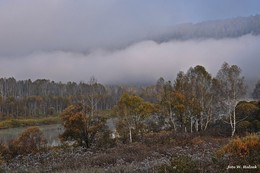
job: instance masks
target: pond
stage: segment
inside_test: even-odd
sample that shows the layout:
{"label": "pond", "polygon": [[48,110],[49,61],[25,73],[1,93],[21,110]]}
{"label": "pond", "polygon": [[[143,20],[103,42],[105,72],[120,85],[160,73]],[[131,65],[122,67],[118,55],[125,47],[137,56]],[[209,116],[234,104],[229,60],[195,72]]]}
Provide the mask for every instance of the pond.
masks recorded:
{"label": "pond", "polygon": [[[56,146],[60,145],[59,135],[63,132],[63,126],[60,124],[54,124],[52,125],[45,125],[37,126],[43,133],[43,134],[47,141],[48,146]],[[19,128],[15,128],[1,129],[0,132],[0,141],[4,142],[5,143],[9,141],[18,137],[22,132],[24,130],[29,127],[17,127]]]}
{"label": "pond", "polygon": [[[60,124],[54,124],[52,125],[45,125],[37,126],[43,133],[43,134],[47,141],[47,145],[50,146],[59,146],[61,143],[59,139],[59,135],[63,132],[63,126]],[[29,127],[19,127],[17,128],[12,128],[4,129],[0,129],[0,142],[4,142],[5,143],[18,137],[22,132],[24,130]],[[111,118],[107,120],[106,124],[111,131],[115,130],[115,125],[117,121],[117,119],[115,118]]]}

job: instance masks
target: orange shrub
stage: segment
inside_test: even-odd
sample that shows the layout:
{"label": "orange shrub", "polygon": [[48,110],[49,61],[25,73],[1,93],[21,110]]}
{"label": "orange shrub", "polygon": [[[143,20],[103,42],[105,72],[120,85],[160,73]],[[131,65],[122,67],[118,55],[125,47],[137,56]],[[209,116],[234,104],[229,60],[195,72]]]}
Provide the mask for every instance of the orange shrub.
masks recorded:
{"label": "orange shrub", "polygon": [[193,138],[191,141],[192,145],[199,145],[204,143],[205,142],[202,138],[198,136],[198,137]]}
{"label": "orange shrub", "polygon": [[26,154],[36,152],[46,148],[46,141],[44,137],[43,138],[43,134],[38,127],[30,127],[26,129],[25,129],[16,140],[10,142],[8,147],[13,157],[14,156],[18,154]]}
{"label": "orange shrub", "polygon": [[241,138],[232,139],[228,144],[221,148],[218,152],[218,154],[223,155],[226,153],[230,155],[235,159],[249,163],[253,164],[254,163],[260,163],[260,136],[254,135],[256,134],[251,134],[251,135]]}

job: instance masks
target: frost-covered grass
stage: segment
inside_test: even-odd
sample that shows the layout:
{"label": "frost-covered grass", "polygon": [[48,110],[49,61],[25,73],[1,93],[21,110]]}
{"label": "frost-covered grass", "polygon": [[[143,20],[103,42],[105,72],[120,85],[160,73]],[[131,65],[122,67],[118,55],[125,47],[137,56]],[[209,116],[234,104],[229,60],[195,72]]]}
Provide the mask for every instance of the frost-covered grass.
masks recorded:
{"label": "frost-covered grass", "polygon": [[175,137],[175,140],[170,140],[167,142],[160,143],[156,142],[149,145],[146,143],[138,142],[130,144],[118,144],[115,148],[101,149],[96,149],[94,148],[86,150],[82,148],[65,148],[59,147],[53,148],[48,151],[24,156],[18,156],[7,163],[2,165],[2,169],[12,172],[13,171],[18,171],[23,172],[25,169],[28,172],[55,172],[60,173],[75,172],[79,173],[88,172],[105,172],[109,173],[126,172],[158,172],[162,166],[171,164],[172,163],[180,163],[178,162],[173,162],[174,159],[178,159],[184,156],[198,163],[198,170],[202,170],[210,172],[219,172],[220,169],[225,169],[225,165],[215,166],[213,160],[216,151],[228,141],[226,138],[218,138],[194,136]]}

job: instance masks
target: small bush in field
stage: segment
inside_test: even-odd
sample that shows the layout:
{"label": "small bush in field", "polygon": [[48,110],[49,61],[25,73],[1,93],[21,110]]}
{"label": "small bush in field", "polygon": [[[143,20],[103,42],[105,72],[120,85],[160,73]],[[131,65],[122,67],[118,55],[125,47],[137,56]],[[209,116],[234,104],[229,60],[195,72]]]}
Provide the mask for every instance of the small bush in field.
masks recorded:
{"label": "small bush in field", "polygon": [[172,132],[168,131],[162,131],[160,132],[152,132],[145,134],[144,139],[144,143],[149,146],[149,145],[160,144],[169,144],[171,142],[172,136]]}
{"label": "small bush in field", "polygon": [[191,173],[189,172],[195,173],[199,172],[198,165],[197,167],[198,163],[197,162],[192,160],[190,157],[186,156],[181,156],[177,158],[172,160],[170,164],[171,165],[163,165],[159,168],[158,172],[161,173],[173,173],[171,172],[178,173]]}
{"label": "small bush in field", "polygon": [[[5,163],[5,161],[1,153],[0,154],[0,165],[4,163]],[[1,173],[1,169],[0,171]]]}
{"label": "small bush in field", "polygon": [[196,137],[191,140],[192,145],[199,145],[204,143],[205,141],[200,137]]}
{"label": "small bush in field", "polygon": [[118,158],[115,156],[117,155],[109,154],[104,153],[90,159],[90,161],[91,165],[96,166],[100,166],[113,165],[115,164]]}
{"label": "small bush in field", "polygon": [[225,154],[229,154],[231,159],[235,162],[241,162],[245,164],[259,164],[260,162],[260,136],[254,135],[250,135],[243,138],[239,138],[233,139],[226,145],[219,150],[218,153],[221,157],[222,156]]}
{"label": "small bush in field", "polygon": [[7,146],[5,145],[1,142],[0,143],[0,164],[3,163],[8,159],[9,159],[9,152]]}
{"label": "small bush in field", "polygon": [[31,127],[26,129],[25,129],[16,140],[10,142],[8,147],[10,152],[12,155],[13,156],[20,154],[26,154],[30,153],[37,152],[45,148],[46,148],[46,141],[44,137],[43,138],[43,134],[38,127]]}
{"label": "small bush in field", "polygon": [[[1,142],[0,144],[0,165],[4,163],[5,161],[4,155],[5,155],[6,148]],[[1,172],[1,171],[0,170],[0,172]]]}
{"label": "small bush in field", "polygon": [[112,132],[107,128],[109,127],[104,127],[101,132],[97,133],[96,138],[96,147],[99,148],[111,148],[116,146],[116,139],[113,139],[111,136]]}

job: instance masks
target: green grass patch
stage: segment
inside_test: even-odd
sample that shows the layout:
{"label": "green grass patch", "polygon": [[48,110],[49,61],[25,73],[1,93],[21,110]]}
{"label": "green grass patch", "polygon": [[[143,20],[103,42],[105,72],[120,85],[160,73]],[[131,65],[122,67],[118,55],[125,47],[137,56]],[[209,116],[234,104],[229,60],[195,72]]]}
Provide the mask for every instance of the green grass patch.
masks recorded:
{"label": "green grass patch", "polygon": [[60,118],[57,116],[53,117],[38,118],[22,119],[11,119],[0,121],[0,129],[6,128],[23,127],[30,126],[43,125],[56,124],[60,123]]}

